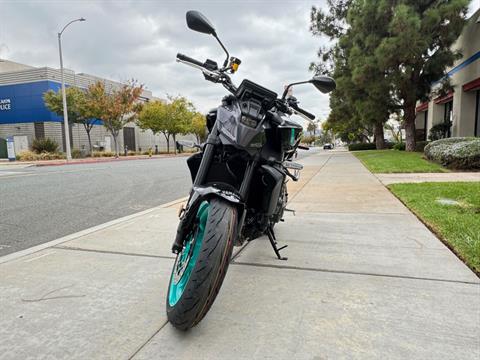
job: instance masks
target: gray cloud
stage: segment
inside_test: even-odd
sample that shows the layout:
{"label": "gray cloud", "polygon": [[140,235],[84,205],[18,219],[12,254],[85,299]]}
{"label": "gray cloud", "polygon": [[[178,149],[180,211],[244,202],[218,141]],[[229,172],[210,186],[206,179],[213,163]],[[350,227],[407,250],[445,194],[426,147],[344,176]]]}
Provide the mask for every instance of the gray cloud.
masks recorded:
{"label": "gray cloud", "polygon": [[[310,9],[313,4],[324,6],[323,1],[216,1],[10,1],[3,0],[0,26],[0,57],[37,66],[58,67],[57,33],[64,24],[74,18],[85,17],[87,22],[74,24],[62,35],[65,66],[74,70],[117,80],[135,78],[146,85],[157,96],[163,97],[167,94],[182,94],[192,99],[197,108],[203,111],[218,104],[221,98],[226,92],[221,86],[206,82],[200,72],[175,62],[176,53],[181,52],[201,60],[209,58],[223,63],[224,54],[212,37],[188,30],[185,23],[185,12],[190,9],[200,10],[215,24],[217,32],[232,54],[242,60],[240,71],[234,76],[237,84],[245,77],[280,93],[287,82],[308,79],[312,74],[308,72],[308,64],[316,58],[316,52],[323,39],[312,37],[308,30]],[[328,96],[318,93],[313,87],[305,86],[294,91],[304,107],[323,119],[329,114]]]}

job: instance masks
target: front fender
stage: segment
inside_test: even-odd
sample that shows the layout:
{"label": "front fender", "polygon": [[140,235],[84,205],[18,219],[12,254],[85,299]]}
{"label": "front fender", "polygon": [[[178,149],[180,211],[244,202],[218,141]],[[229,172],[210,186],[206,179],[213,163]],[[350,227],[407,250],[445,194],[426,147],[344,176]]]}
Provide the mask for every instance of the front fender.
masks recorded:
{"label": "front fender", "polygon": [[177,253],[183,249],[183,244],[186,236],[193,223],[196,214],[201,203],[205,200],[210,199],[213,197],[219,197],[236,206],[243,212],[244,204],[241,198],[237,193],[230,191],[219,189],[212,186],[196,186],[192,188],[192,193],[186,207],[181,216],[180,219],[175,240],[172,246],[172,252]]}

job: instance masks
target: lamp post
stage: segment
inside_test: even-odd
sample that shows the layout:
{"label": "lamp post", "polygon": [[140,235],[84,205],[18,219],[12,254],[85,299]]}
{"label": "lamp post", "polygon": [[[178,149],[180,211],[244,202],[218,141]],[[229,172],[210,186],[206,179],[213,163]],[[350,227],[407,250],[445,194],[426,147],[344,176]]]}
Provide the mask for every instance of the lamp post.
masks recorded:
{"label": "lamp post", "polygon": [[71,155],[70,142],[70,137],[68,119],[67,105],[65,88],[64,73],[62,53],[61,44],[61,35],[69,25],[75,22],[79,21],[81,22],[87,20],[83,18],[79,18],[71,21],[63,27],[63,28],[58,34],[58,39],[59,53],[61,73],[61,83],[62,91],[63,111],[64,125],[65,139],[65,144],[67,160],[68,161],[72,159]]}

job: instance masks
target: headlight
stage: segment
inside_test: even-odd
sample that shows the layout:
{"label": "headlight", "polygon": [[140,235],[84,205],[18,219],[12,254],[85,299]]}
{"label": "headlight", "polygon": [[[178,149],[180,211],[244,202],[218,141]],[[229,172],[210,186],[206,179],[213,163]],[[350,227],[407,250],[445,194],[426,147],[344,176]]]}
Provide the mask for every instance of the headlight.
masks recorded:
{"label": "headlight", "polygon": [[256,128],[257,124],[257,121],[246,116],[242,116],[240,122],[245,125],[252,128]]}

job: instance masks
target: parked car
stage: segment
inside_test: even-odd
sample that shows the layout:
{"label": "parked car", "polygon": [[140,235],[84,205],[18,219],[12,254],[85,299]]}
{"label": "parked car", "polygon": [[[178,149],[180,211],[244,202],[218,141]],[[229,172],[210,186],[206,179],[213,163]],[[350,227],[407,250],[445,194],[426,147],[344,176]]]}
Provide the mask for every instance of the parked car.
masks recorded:
{"label": "parked car", "polygon": [[330,150],[333,149],[333,144],[329,143],[327,143],[323,145],[323,149],[326,150],[326,149]]}

